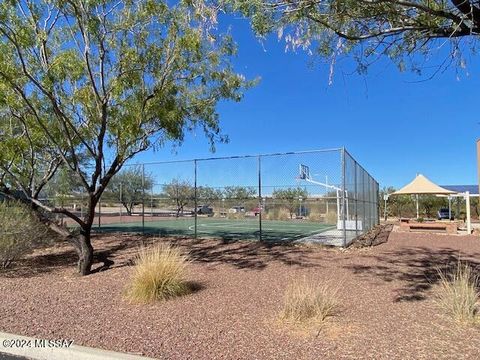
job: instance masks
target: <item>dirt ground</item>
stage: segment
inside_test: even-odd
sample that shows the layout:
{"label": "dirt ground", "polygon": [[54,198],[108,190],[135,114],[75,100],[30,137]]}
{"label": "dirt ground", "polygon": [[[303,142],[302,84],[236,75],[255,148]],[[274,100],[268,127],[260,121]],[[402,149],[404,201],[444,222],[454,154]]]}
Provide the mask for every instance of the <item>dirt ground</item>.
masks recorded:
{"label": "dirt ground", "polygon": [[[172,240],[192,256],[190,279],[200,284],[200,290],[188,296],[150,305],[137,305],[126,302],[121,295],[132,270],[131,261],[140,242],[168,241],[121,235],[99,236],[94,239],[94,245],[101,257],[107,255],[114,263],[95,264],[96,273],[86,277],[74,275],[75,253],[68,245],[58,245],[53,249],[46,249],[17,264],[15,270],[0,273],[0,331],[53,339],[64,338],[73,339],[76,344],[144,355],[164,359],[478,359],[480,335],[479,328],[460,326],[451,321],[437,308],[434,299],[438,268],[456,260],[457,255],[476,266],[480,266],[480,241],[479,237],[400,233],[392,232],[388,242],[372,248],[341,250],[307,246],[267,246],[251,242],[241,242],[229,244],[208,240],[197,243],[186,239]],[[319,328],[303,330],[283,326],[276,321],[285,288],[288,282],[305,277],[319,281],[330,281],[340,285],[341,311]]]}

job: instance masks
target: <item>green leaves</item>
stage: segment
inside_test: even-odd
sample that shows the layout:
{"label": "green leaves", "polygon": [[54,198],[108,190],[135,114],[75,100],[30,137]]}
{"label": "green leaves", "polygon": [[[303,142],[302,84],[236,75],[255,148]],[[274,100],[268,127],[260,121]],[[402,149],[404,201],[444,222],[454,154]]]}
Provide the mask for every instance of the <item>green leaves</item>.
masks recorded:
{"label": "green leaves", "polygon": [[380,57],[386,56],[396,63],[401,70],[407,68],[407,63],[411,70],[417,71],[419,63],[430,58],[432,53],[437,54],[438,47],[450,46],[450,51],[446,56],[457,60],[457,64],[462,64],[460,38],[473,38],[465,48],[474,54],[476,47],[476,41],[480,33],[480,7],[477,1],[416,0],[412,1],[383,0],[379,1],[337,0],[294,0],[290,1],[268,0],[233,0],[227,2],[233,11],[238,11],[250,18],[254,30],[260,38],[274,32],[286,41],[287,50],[304,49],[310,52],[312,48],[316,48],[316,53],[334,64],[336,56],[351,55],[358,63],[358,70],[361,74]]}
{"label": "green leaves", "polygon": [[[9,141],[0,142],[1,165],[0,176],[8,171],[10,179],[36,193],[31,179],[43,177],[50,164],[60,160],[88,191],[102,191],[109,180],[127,160],[144,150],[170,142],[182,142],[186,131],[199,127],[213,144],[226,138],[220,132],[216,104],[225,99],[238,101],[251,83],[233,70],[229,60],[237,51],[230,35],[221,33],[215,28],[217,8],[201,0],[183,1],[172,4],[157,0],[118,1],[104,0],[34,1],[18,0],[2,2],[0,6],[0,114],[18,130],[15,136],[9,133]],[[46,160],[40,168],[38,159]],[[86,162],[79,161],[86,154]],[[28,136],[21,135],[27,130]]]}

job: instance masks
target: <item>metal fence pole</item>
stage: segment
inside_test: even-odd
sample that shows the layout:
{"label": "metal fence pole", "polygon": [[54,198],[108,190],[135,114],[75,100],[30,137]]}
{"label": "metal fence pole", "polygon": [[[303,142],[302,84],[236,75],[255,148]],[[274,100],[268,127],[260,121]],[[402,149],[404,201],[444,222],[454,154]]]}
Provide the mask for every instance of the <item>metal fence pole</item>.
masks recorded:
{"label": "metal fence pole", "polygon": [[357,167],[357,163],[354,159],[354,176],[355,196],[354,202],[355,222],[355,235],[358,236],[358,209],[357,205],[358,199],[358,195],[357,176],[357,171],[358,165]]}
{"label": "metal fence pole", "polygon": [[261,164],[261,156],[258,156],[258,188],[259,210],[259,240],[262,241],[262,213],[264,209],[262,207],[262,193]]}
{"label": "metal fence pole", "polygon": [[198,201],[197,196],[198,198],[197,189],[197,161],[195,158],[194,163],[194,238],[197,239],[197,224],[198,218],[197,220],[198,206]]}
{"label": "metal fence pole", "polygon": [[363,202],[363,224],[362,231],[365,232],[369,230],[367,224],[367,216],[366,197],[367,193],[365,187],[366,183],[365,176],[365,172],[362,168],[362,182]]}
{"label": "metal fence pole", "polygon": [[345,193],[346,187],[346,169],[345,148],[342,148],[341,152],[342,164],[342,211],[343,233],[343,244],[345,248],[347,244],[346,222],[346,213],[345,209],[346,203]]}
{"label": "metal fence pole", "polygon": [[119,192],[120,192],[119,197],[120,203],[119,207],[120,217],[120,223],[122,223],[122,205],[123,207],[122,200],[122,183],[120,183],[120,187]]}
{"label": "metal fence pole", "polygon": [[142,164],[142,233],[145,233],[145,164]]}
{"label": "metal fence pole", "polygon": [[381,224],[380,223],[380,210],[379,195],[379,191],[380,191],[379,187],[379,183],[377,181],[376,184],[376,197],[377,215],[377,225]]}

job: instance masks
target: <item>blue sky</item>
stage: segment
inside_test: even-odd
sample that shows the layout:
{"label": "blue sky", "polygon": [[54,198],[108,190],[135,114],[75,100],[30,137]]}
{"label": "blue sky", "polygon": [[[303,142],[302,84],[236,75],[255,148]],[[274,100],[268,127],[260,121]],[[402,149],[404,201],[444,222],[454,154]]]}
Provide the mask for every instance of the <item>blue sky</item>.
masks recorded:
{"label": "blue sky", "polygon": [[[350,74],[353,68],[351,61],[344,61],[337,66],[333,85],[328,86],[328,67],[303,52],[285,52],[285,44],[272,36],[261,44],[253,35],[246,20],[230,20],[232,33],[239,46],[239,53],[235,61],[235,68],[249,78],[261,77],[260,83],[248,92],[241,103],[222,103],[219,108],[222,130],[230,139],[229,144],[218,144],[215,155],[211,153],[201,131],[188,135],[183,145],[174,152],[168,147],[162,150],[139,155],[134,162],[156,161],[317,149],[345,146],[354,157],[379,181],[381,186],[388,185],[399,187],[410,181],[418,172],[441,184],[473,184],[477,182],[475,142],[480,132],[480,117],[478,113],[478,90],[480,83],[479,60],[468,62],[468,75],[463,73],[458,81],[454,67],[428,81],[411,73],[400,73],[393,63],[386,60],[373,65],[366,76]],[[437,64],[440,60],[433,59],[429,65]]]}

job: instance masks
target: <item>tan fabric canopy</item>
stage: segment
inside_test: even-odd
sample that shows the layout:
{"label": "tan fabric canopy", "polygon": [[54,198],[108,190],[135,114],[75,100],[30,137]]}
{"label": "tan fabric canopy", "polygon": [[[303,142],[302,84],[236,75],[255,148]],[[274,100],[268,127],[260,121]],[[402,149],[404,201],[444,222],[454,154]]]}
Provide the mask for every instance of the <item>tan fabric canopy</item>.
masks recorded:
{"label": "tan fabric canopy", "polygon": [[414,180],[399,190],[389,195],[395,195],[418,194],[436,194],[443,195],[456,194],[456,192],[443,188],[437,185],[424,176],[420,174],[415,177]]}

